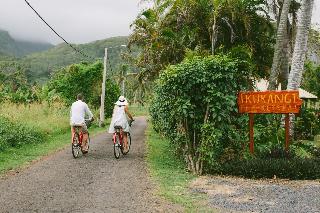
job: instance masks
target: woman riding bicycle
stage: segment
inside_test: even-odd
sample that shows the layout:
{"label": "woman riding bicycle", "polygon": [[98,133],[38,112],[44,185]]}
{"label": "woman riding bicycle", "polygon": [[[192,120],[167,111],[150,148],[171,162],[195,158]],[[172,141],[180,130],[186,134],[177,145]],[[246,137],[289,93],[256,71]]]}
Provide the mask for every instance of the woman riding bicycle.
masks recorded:
{"label": "woman riding bicycle", "polygon": [[[120,126],[122,127],[121,131],[123,131],[124,152],[128,150],[128,147],[127,132],[131,131],[130,130],[130,125],[132,121],[133,121],[133,118],[129,111],[128,107],[128,103],[125,97],[124,96],[120,96],[118,100],[115,104],[115,106],[113,112],[112,118],[109,129],[108,133],[113,133],[116,131],[114,127],[116,126]],[[128,116],[130,120],[128,121],[127,116]]]}

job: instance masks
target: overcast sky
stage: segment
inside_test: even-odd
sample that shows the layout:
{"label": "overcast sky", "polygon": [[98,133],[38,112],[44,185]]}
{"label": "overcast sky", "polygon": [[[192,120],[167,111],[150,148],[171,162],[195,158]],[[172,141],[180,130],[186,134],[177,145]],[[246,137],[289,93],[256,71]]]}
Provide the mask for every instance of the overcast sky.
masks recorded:
{"label": "overcast sky", "polygon": [[[84,43],[113,36],[126,35],[130,35],[130,25],[138,14],[146,5],[139,4],[140,0],[28,0],[33,7],[37,10],[50,25],[68,41],[75,43]],[[56,36],[36,15],[27,5],[24,0],[0,0],[0,29],[8,30],[13,37],[25,40],[34,40],[47,41],[54,44],[61,43],[61,39]],[[315,5],[313,15],[313,23],[320,23],[320,0],[315,0]]]}
{"label": "overcast sky", "polygon": [[[126,35],[130,35],[130,25],[134,20],[138,14],[146,5],[139,4],[140,0],[27,0],[51,26],[67,40],[73,43],[82,43],[102,39],[113,36]],[[27,5],[24,0],[0,0],[0,29],[8,30],[13,37],[26,40],[38,40],[50,42],[54,44],[62,42],[36,15]]]}

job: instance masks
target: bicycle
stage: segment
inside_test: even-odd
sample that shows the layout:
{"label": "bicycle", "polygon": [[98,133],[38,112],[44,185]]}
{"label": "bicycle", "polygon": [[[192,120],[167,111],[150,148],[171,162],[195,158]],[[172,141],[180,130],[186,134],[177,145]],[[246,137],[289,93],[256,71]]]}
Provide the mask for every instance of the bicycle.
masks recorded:
{"label": "bicycle", "polygon": [[[114,150],[114,155],[116,159],[119,159],[121,153],[124,155],[128,154],[129,150],[130,152],[131,142],[131,136],[129,132],[127,132],[127,143],[128,147],[127,151],[124,151],[123,140],[123,134],[122,127],[120,126],[116,126],[114,127],[116,131],[115,132],[113,135],[113,139],[112,137]],[[133,120],[129,122],[129,126],[131,127]]]}
{"label": "bicycle", "polygon": [[[78,158],[79,157],[81,152],[82,152],[81,147],[83,140],[83,132],[82,130],[83,126],[81,125],[77,125],[73,126],[74,129],[72,145],[72,154],[74,158]],[[90,128],[91,120],[86,119],[85,122],[88,130],[89,126]],[[89,151],[90,140],[90,136],[88,131],[87,135],[88,133],[87,145]]]}

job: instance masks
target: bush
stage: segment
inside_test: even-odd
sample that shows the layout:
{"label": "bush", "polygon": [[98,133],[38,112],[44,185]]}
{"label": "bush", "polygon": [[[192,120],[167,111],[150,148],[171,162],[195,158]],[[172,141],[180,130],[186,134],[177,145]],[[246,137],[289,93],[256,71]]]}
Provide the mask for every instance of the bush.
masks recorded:
{"label": "bush", "polygon": [[26,104],[39,101],[38,92],[39,94],[39,87],[35,84],[31,85],[27,80],[27,78],[24,72],[20,70],[21,71],[17,71],[10,73],[2,73],[0,70],[0,101],[9,101],[15,103],[21,103]]}
{"label": "bush", "polygon": [[308,109],[303,107],[301,110],[300,114],[296,118],[294,129],[294,136],[296,140],[313,140],[315,135],[319,134],[320,132],[320,111],[318,110],[312,109]]}
{"label": "bush", "polygon": [[23,145],[23,144],[36,143],[40,143],[44,141],[45,137],[45,135],[39,131],[27,127],[21,124],[16,124],[3,117],[0,117],[0,151],[3,151],[8,148],[13,147],[19,147]]}
{"label": "bush", "polygon": [[265,159],[257,158],[242,160],[237,160],[228,162],[223,165],[216,167],[211,167],[210,173],[236,176],[240,176],[248,178],[274,178],[275,175],[277,178],[294,179],[320,179],[320,159],[312,159],[290,158],[288,159],[284,158],[280,159],[274,158]]}
{"label": "bush", "polygon": [[[59,95],[67,105],[71,105],[76,99],[77,93],[84,93],[85,101],[90,105],[95,108],[100,108],[101,96],[102,74],[103,67],[102,63],[98,62],[97,63],[91,64],[84,63],[80,64],[74,64],[57,72],[52,78],[44,89],[46,94],[44,95],[48,101],[49,101]],[[109,79],[106,82],[105,110],[105,114],[107,117],[111,117],[114,104],[120,94],[120,90],[118,86]]]}
{"label": "bush", "polygon": [[241,61],[227,56],[219,56],[199,57],[194,57],[186,60],[182,63],[177,65],[168,67],[160,76],[155,91],[155,95],[150,108],[150,112],[155,130],[167,136],[185,158],[188,164],[189,169],[197,173],[201,173],[203,166],[205,170],[216,165],[216,163],[228,159],[237,157],[244,135],[243,130],[248,128],[242,123],[247,122],[247,116],[243,116],[238,113],[237,104],[237,94],[240,90],[244,90],[248,87],[250,74],[248,65],[245,61]]}

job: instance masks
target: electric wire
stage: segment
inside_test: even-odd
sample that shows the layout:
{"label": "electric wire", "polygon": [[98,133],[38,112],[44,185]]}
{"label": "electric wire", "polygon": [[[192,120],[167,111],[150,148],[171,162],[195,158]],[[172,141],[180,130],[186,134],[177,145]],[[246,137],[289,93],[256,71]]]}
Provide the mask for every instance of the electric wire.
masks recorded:
{"label": "electric wire", "polygon": [[76,52],[87,58],[95,60],[96,59],[92,57],[87,55],[84,53],[79,49],[78,49],[74,46],[68,42],[58,33],[53,29],[54,28],[50,26],[42,17],[30,4],[27,0],[25,0],[26,3],[37,15],[53,32],[67,44]]}

